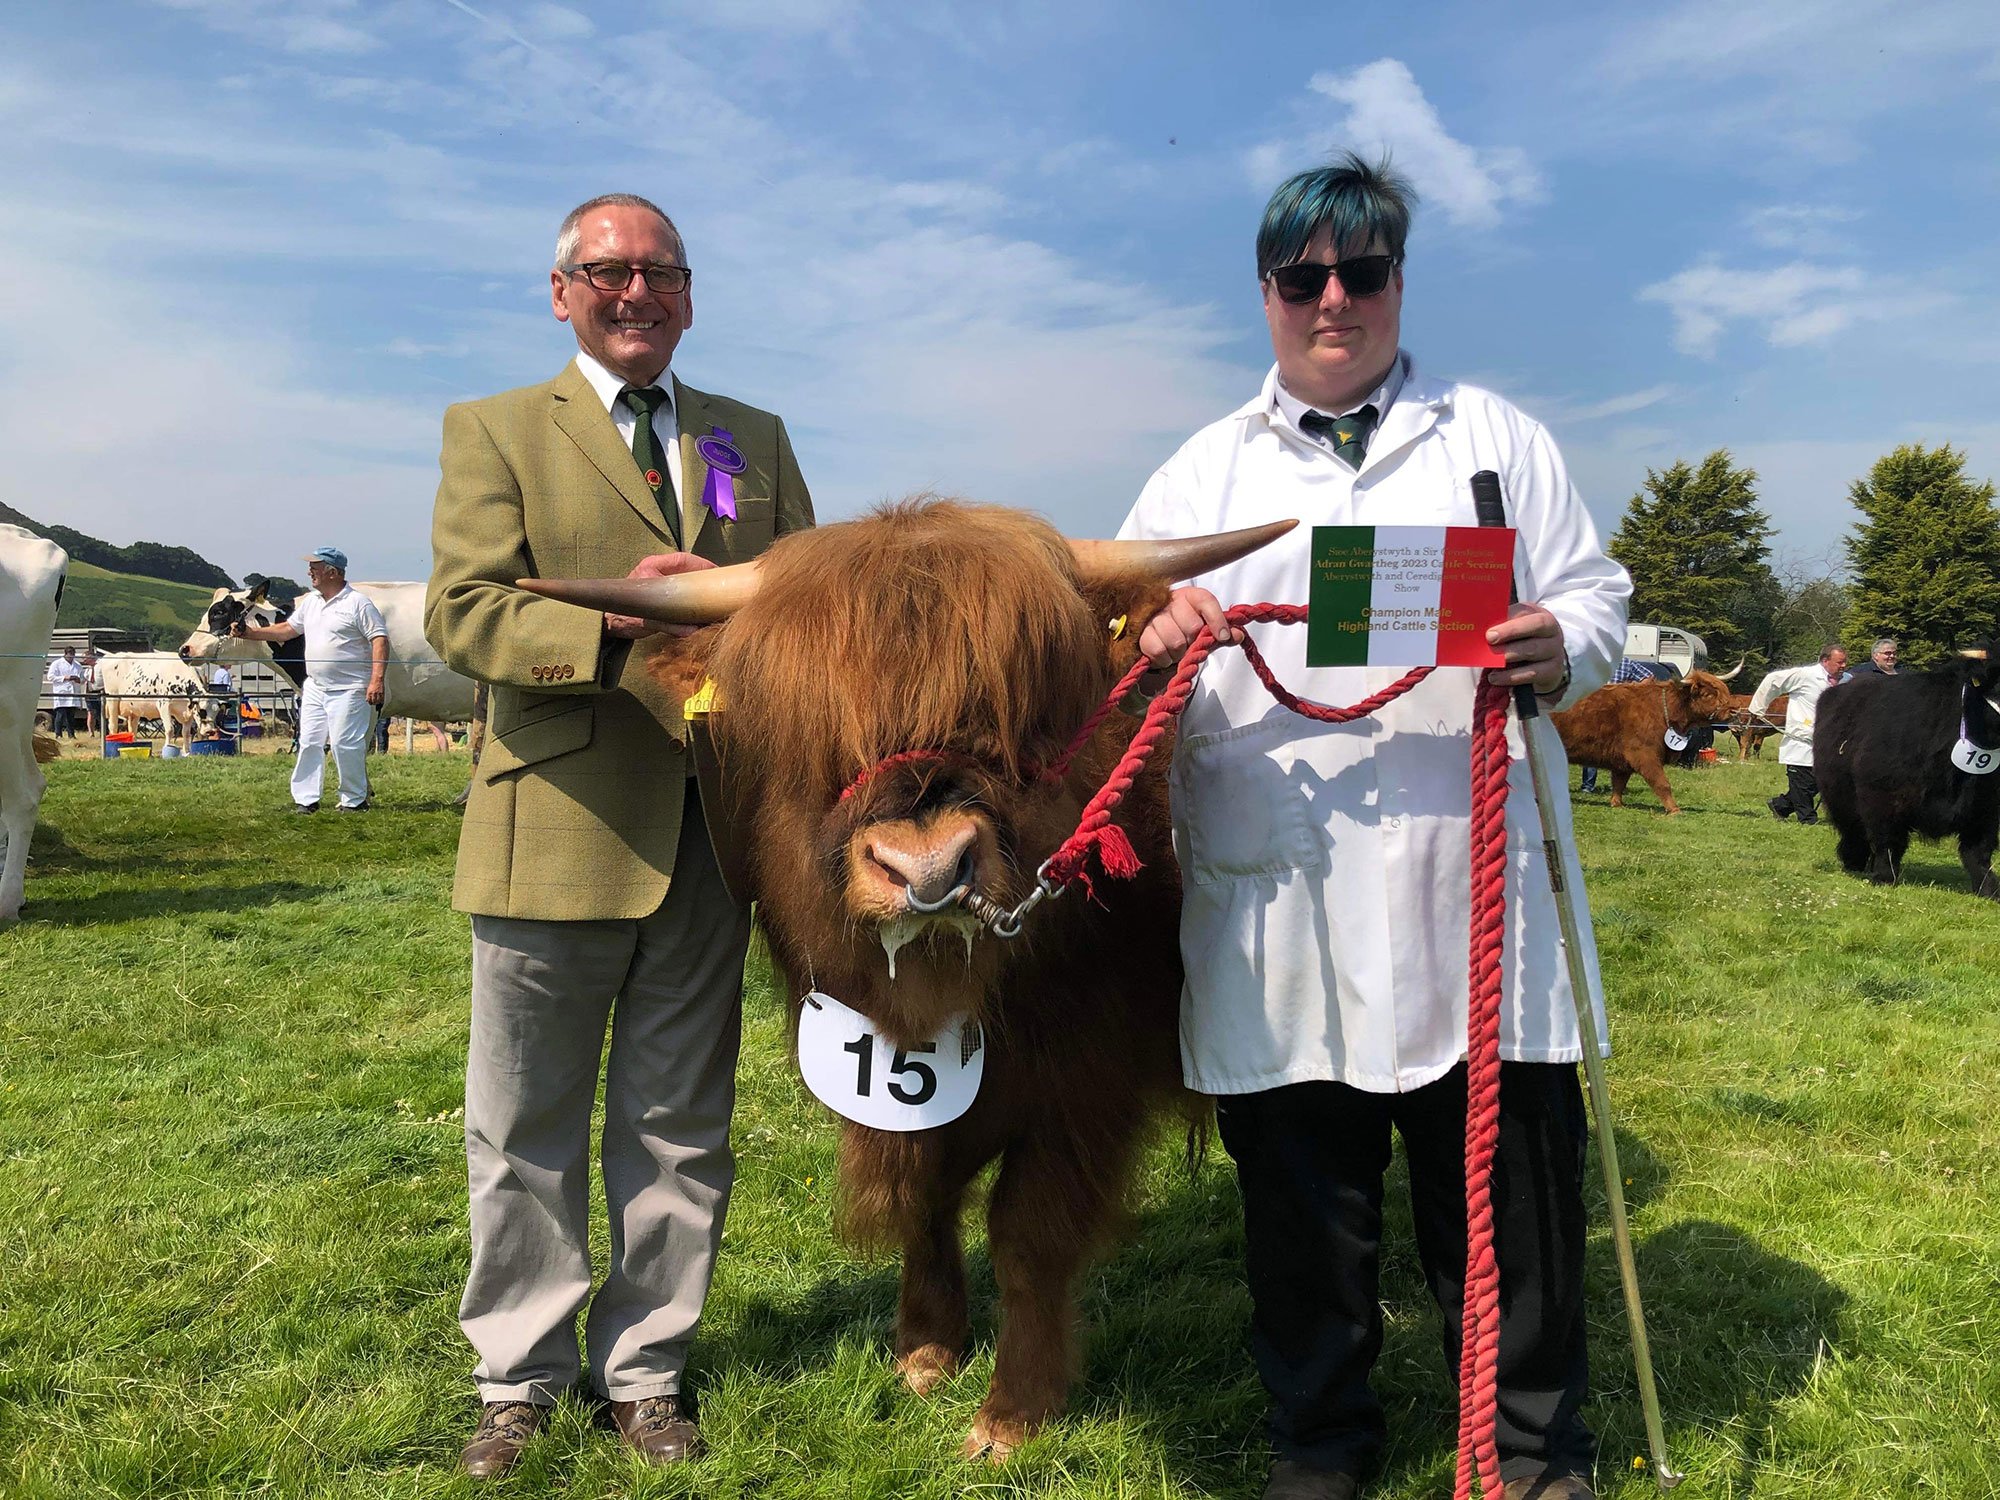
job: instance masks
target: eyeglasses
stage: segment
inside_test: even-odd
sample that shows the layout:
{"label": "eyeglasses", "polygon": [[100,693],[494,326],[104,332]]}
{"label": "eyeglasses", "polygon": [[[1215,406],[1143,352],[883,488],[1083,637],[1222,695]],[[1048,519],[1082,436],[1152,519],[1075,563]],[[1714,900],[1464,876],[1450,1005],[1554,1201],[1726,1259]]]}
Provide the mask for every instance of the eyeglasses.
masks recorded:
{"label": "eyeglasses", "polygon": [[1344,291],[1351,298],[1368,298],[1383,292],[1399,262],[1397,257],[1383,254],[1356,257],[1329,264],[1307,261],[1274,268],[1266,275],[1282,301],[1292,304],[1303,304],[1318,301],[1323,294],[1330,276],[1337,276]]}
{"label": "eyeglasses", "polygon": [[648,289],[657,294],[675,294],[686,290],[691,282],[691,269],[675,265],[651,265],[635,267],[615,262],[597,262],[570,265],[564,268],[570,274],[581,273],[594,288],[607,292],[622,292],[629,286],[635,274],[642,275]]}

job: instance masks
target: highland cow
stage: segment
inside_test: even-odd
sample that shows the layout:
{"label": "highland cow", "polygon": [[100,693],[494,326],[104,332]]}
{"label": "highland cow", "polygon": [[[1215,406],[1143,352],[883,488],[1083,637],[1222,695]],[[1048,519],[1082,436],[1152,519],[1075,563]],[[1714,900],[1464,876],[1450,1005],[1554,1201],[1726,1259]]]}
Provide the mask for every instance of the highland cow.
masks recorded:
{"label": "highland cow", "polygon": [[993,936],[967,908],[1012,908],[1035,889],[1037,868],[1067,838],[1136,726],[1115,712],[1064,766],[1065,746],[1135,658],[1139,627],[1168,597],[1168,584],[1248,553],[1293,523],[1171,544],[1068,542],[1039,518],[1001,509],[934,500],[889,507],[864,519],[783,537],[756,563],[650,580],[524,581],[522,586],[603,609],[710,628],[665,643],[654,666],[684,697],[708,680],[716,709],[696,721],[697,752],[714,774],[718,854],[741,899],[752,899],[794,1003],[810,991],[832,997],[873,1023],[902,1066],[955,1023],[975,1022],[987,1053],[977,1095],[951,1122],[899,1133],[844,1121],[840,1156],[846,1226],[861,1239],[900,1250],[903,1273],[893,1352],[906,1383],[919,1394],[958,1370],[969,1328],[960,1217],[973,1178],[998,1159],[985,1216],[1001,1306],[994,1373],[964,1451],[1004,1456],[1062,1408],[1075,1373],[1076,1281],[1115,1223],[1152,1115],[1194,1106],[1180,1079],[1178,893],[1161,748],[1116,813],[1142,866],[1136,876],[1040,905],[1013,941]]}

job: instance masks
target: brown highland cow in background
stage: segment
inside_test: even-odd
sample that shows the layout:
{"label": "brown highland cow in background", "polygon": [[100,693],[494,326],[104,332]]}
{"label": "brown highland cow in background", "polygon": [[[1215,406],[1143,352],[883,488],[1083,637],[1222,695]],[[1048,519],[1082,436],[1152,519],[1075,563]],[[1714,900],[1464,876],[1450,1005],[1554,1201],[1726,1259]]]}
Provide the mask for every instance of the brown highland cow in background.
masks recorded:
{"label": "brown highland cow in background", "polygon": [[1143,867],[1137,877],[1040,905],[1011,942],[985,933],[959,905],[923,912],[961,886],[1006,908],[1020,901],[1117,761],[1136,724],[1114,713],[1059,779],[1046,772],[1135,656],[1138,630],[1177,580],[1247,553],[1287,528],[1168,544],[1068,543],[1044,521],[1015,511],[939,501],[893,506],[860,520],[783,537],[758,563],[650,581],[536,582],[536,589],[597,607],[679,623],[721,622],[661,647],[655,669],[684,694],[711,678],[718,708],[707,720],[741,858],[723,855],[757,914],[794,999],[818,989],[864,1015],[897,1046],[920,1047],[956,1017],[977,1019],[988,1051],[981,1088],[966,1113],[941,1126],[898,1134],[843,1121],[841,1171],[848,1231],[903,1256],[894,1356],[909,1387],[921,1394],[958,1369],[969,1329],[960,1214],[972,1178],[999,1159],[987,1206],[988,1244],[1001,1300],[995,1372],[964,1449],[1003,1457],[1063,1407],[1075,1370],[1076,1281],[1116,1222],[1151,1115],[1195,1103],[1182,1087],[1178,1044],[1179,904],[1161,747],[1117,812]]}
{"label": "brown highland cow in background", "polygon": [[1671,752],[1664,742],[1669,727],[1687,736],[1703,725],[1726,723],[1732,710],[1728,683],[1741,669],[1741,664],[1722,676],[1696,670],[1683,681],[1618,683],[1595,690],[1571,708],[1551,715],[1571,764],[1596,767],[1611,772],[1611,807],[1623,807],[1625,789],[1632,775],[1638,774],[1658,797],[1668,815],[1680,813],[1663,768]]}

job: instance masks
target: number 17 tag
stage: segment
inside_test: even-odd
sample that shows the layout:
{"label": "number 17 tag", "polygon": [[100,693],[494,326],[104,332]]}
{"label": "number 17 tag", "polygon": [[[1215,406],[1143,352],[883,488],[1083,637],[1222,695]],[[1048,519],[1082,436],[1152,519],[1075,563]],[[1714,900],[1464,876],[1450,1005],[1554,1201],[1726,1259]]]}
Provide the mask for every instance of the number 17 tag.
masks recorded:
{"label": "number 17 tag", "polygon": [[899,1048],[878,1033],[872,1021],[832,997],[816,991],[806,996],[798,1027],[798,1061],[803,1078],[815,1097],[846,1118],[877,1129],[902,1132],[930,1128],[953,1121],[968,1109],[979,1090],[986,1055],[979,1026],[970,1020],[949,1021],[936,1037],[917,1047]]}

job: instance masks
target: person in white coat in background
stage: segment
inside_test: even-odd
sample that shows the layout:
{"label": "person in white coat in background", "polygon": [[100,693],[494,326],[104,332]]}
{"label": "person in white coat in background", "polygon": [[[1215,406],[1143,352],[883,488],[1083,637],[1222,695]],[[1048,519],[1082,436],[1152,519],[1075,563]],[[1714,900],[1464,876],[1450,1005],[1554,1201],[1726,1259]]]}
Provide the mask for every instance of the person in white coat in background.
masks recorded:
{"label": "person in white coat in background", "polygon": [[[1383,1183],[1393,1128],[1406,1142],[1418,1247],[1455,1372],[1466,1241],[1464,1155],[1473,669],[1445,668],[1365,721],[1315,724],[1272,703],[1238,651],[1211,656],[1181,722],[1170,783],[1184,884],[1182,1041],[1187,1084],[1213,1096],[1244,1201],[1252,1352],[1271,1399],[1269,1500],[1353,1500],[1380,1460],[1386,1420],[1368,1379],[1383,1338],[1377,1283]],[[1192,581],[1142,632],[1141,647],[1160,669],[1178,659],[1204,621],[1226,631],[1219,602],[1305,602],[1313,525],[1476,525],[1470,478],[1484,468],[1502,476],[1524,599],[1488,637],[1509,663],[1492,680],[1534,686],[1546,710],[1567,706],[1608,680],[1622,650],[1630,579],[1604,552],[1554,443],[1540,426],[1490,392],[1425,375],[1399,346],[1404,246],[1414,194],[1398,175],[1351,155],[1279,186],[1257,236],[1257,268],[1276,364],[1250,402],[1194,436],[1152,477],[1123,527],[1124,537],[1184,536],[1294,517],[1307,524],[1248,558]],[[1501,1285],[1498,1443],[1507,1500],[1589,1498],[1595,1442],[1581,1415],[1587,1375],[1583,1304],[1585,1111],[1575,1065],[1581,1055],[1529,773],[1512,727],[1500,1132],[1493,1188]],[[1251,627],[1279,680],[1307,699],[1346,705],[1393,681],[1401,669],[1306,669],[1303,629]],[[1568,879],[1579,882],[1565,804],[1551,809]],[[1530,726],[1553,766],[1564,760],[1546,713]]]}
{"label": "person in white coat in background", "polygon": [[370,806],[365,754],[374,716],[384,702],[388,628],[376,604],[346,582],[347,556],[339,548],[323,547],[306,556],[310,590],[300,597],[290,618],[262,628],[238,623],[232,633],[247,639],[278,643],[304,634],[307,679],[299,701],[299,749],[290,786],[295,812],[312,813],[319,811],[327,749],[330,743],[337,772],[338,812],[359,812]]}
{"label": "person in white coat in background", "polygon": [[1789,697],[1778,757],[1787,774],[1787,791],[1767,801],[1767,807],[1780,822],[1793,816],[1801,826],[1816,824],[1818,789],[1814,768],[1813,737],[1819,699],[1825,690],[1849,679],[1846,650],[1834,642],[1823,647],[1818,664],[1776,670],[1762,678],[1748,710],[1754,719],[1765,714],[1780,694]]}

